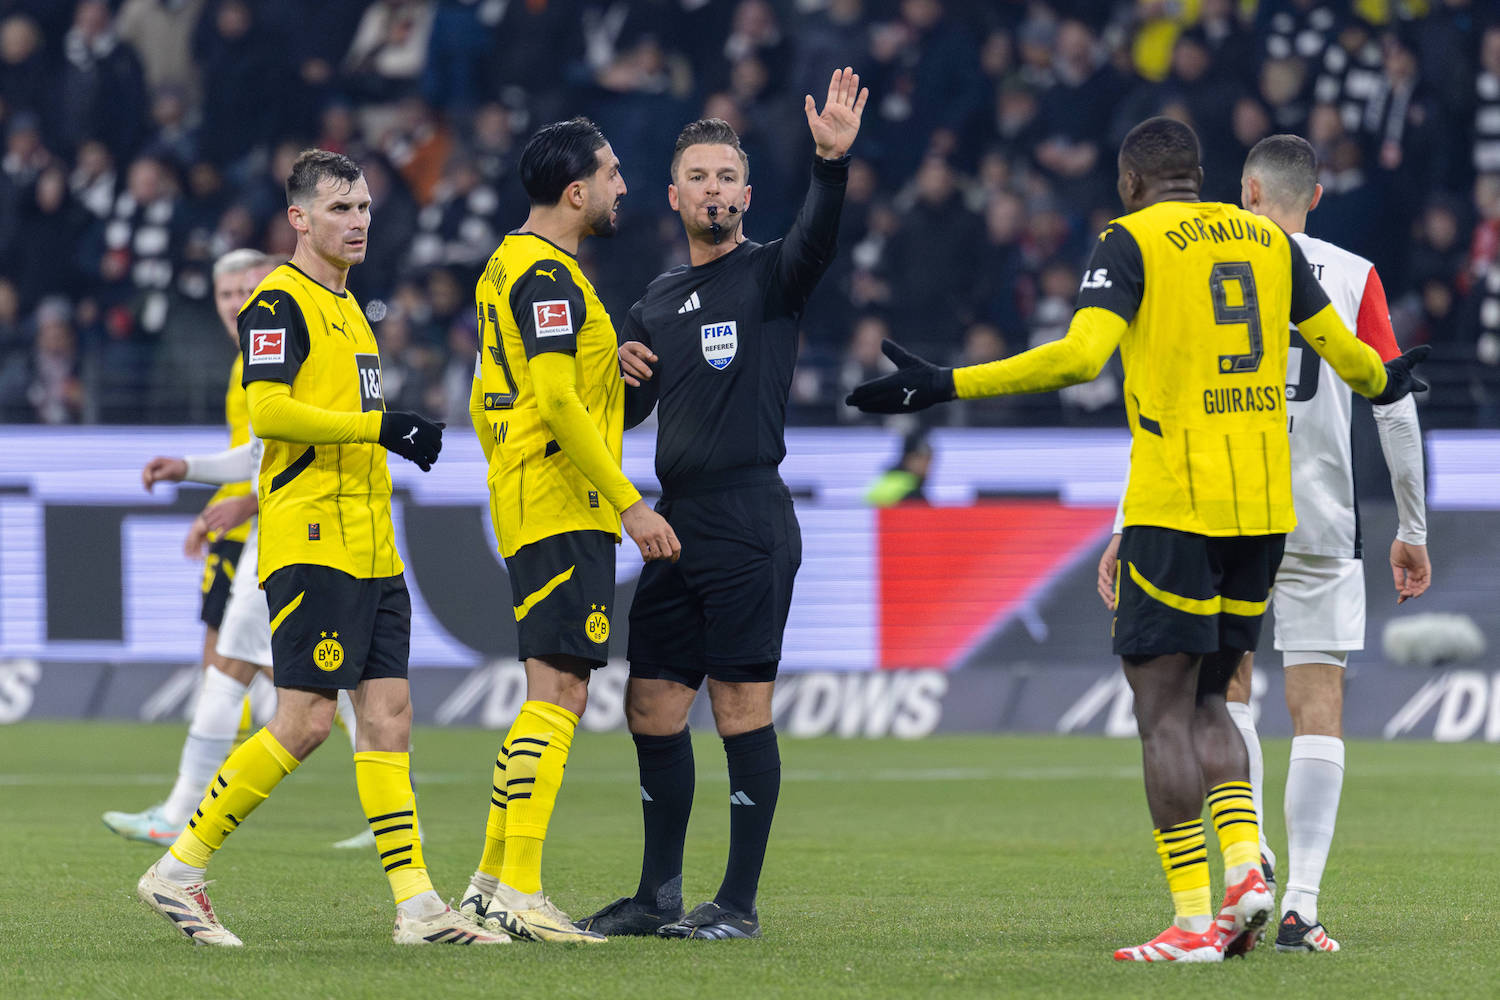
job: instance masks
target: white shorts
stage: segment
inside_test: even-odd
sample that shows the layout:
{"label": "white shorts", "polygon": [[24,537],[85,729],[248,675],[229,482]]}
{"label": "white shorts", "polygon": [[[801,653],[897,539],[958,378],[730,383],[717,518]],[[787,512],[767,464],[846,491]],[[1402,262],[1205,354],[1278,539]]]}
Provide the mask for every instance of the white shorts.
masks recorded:
{"label": "white shorts", "polygon": [[1341,666],[1347,661],[1347,651],[1363,649],[1366,611],[1363,560],[1286,552],[1277,573],[1273,595],[1275,648],[1284,653],[1284,666],[1308,663],[1329,663]]}
{"label": "white shorts", "polygon": [[258,540],[256,527],[252,527],[236,569],[220,629],[216,649],[220,656],[243,661],[259,666],[268,666],[272,663],[270,622],[267,600],[258,580]]}

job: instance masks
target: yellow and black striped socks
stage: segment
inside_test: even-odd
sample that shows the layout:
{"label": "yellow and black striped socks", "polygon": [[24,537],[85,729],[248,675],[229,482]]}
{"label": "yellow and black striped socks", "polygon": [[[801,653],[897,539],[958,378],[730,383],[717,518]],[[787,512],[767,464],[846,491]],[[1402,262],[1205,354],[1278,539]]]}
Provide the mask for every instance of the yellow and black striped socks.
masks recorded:
{"label": "yellow and black striped socks", "polygon": [[1223,857],[1227,885],[1234,886],[1249,873],[1249,869],[1258,865],[1260,856],[1258,823],[1252,795],[1252,787],[1249,781],[1228,781],[1217,785],[1208,792],[1207,801]]}
{"label": "yellow and black striped socks", "polygon": [[1163,829],[1156,830],[1154,834],[1157,849],[1173,900],[1177,927],[1200,934],[1207,929],[1212,921],[1210,905],[1210,880],[1203,820],[1199,818]]}
{"label": "yellow and black striped socks", "polygon": [[210,783],[208,791],[183,831],[169,850],[173,857],[191,868],[205,869],[214,853],[240,824],[300,762],[287,751],[266,728],[262,728],[231,753]]}
{"label": "yellow and black striped socks", "polygon": [[523,705],[506,739],[505,791],[504,852],[500,881],[517,892],[529,894],[541,891],[540,871],[542,850],[551,814],[556,802],[578,717],[560,706],[529,699]]}
{"label": "yellow and black striped socks", "polygon": [[476,872],[499,880],[502,871],[505,854],[505,837],[507,810],[507,761],[510,748],[508,738],[502,745],[495,762],[493,770],[491,802],[486,821],[484,850]]}
{"label": "yellow and black striped socks", "polygon": [[360,801],[376,840],[376,848],[398,905],[422,893],[433,891],[422,854],[415,804],[415,795],[411,784],[409,754],[383,751],[362,751],[354,754],[355,774]]}

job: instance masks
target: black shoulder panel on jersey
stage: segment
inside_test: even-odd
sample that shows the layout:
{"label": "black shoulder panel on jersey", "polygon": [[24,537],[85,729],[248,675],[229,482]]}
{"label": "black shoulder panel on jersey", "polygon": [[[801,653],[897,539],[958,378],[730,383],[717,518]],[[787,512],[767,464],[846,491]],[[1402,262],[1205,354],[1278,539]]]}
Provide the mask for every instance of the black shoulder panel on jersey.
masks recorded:
{"label": "black shoulder panel on jersey", "polygon": [[587,320],[584,295],[566,265],[555,259],[541,259],[532,264],[511,285],[509,304],[519,330],[528,359],[545,352],[576,353],[578,332]]}
{"label": "black shoulder panel on jersey", "polygon": [[1126,227],[1117,222],[1107,227],[1099,236],[1082,280],[1075,308],[1097,307],[1106,309],[1120,316],[1128,323],[1133,319],[1143,299],[1145,287],[1144,261],[1138,242]]}
{"label": "black shoulder panel on jersey", "polygon": [[1293,323],[1300,323],[1314,315],[1332,302],[1318,280],[1296,240],[1286,235],[1290,253],[1291,279],[1291,297],[1290,318]]}
{"label": "black shoulder panel on jersey", "polygon": [[242,384],[260,380],[280,381],[291,386],[310,350],[310,338],[304,315],[293,294],[283,289],[262,289],[241,311],[237,320],[243,364]]}

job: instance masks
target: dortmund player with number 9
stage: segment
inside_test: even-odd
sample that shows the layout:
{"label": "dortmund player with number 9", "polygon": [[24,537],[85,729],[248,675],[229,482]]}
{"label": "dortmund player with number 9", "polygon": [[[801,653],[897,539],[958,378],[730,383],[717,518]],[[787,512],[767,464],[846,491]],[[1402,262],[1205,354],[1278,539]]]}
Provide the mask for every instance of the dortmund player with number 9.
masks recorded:
{"label": "dortmund player with number 9", "polygon": [[[1284,394],[1290,323],[1354,390],[1382,404],[1426,387],[1410,371],[1427,349],[1419,348],[1385,363],[1343,324],[1297,246],[1279,227],[1238,207],[1198,200],[1203,176],[1197,135],[1176,120],[1155,117],[1133,128],[1120,150],[1118,189],[1126,212],[1102,232],[1087,268],[1067,336],[1009,359],[954,370],[933,365],[888,342],[884,348],[900,370],[856,387],[847,402],[868,412],[906,412],[952,399],[1053,390],[1094,379],[1118,345],[1124,366],[1127,416],[1133,440],[1131,469],[1125,497],[1113,646],[1133,691],[1155,840],[1176,911],[1173,924],[1153,941],[1115,951],[1116,960],[1213,962],[1251,948],[1273,905],[1259,866],[1259,841],[1245,746],[1225,706],[1225,691],[1243,652],[1254,648],[1287,533],[1295,526]],[[1211,909],[1203,820],[1204,788],[1225,863],[1226,897],[1216,920]]]}

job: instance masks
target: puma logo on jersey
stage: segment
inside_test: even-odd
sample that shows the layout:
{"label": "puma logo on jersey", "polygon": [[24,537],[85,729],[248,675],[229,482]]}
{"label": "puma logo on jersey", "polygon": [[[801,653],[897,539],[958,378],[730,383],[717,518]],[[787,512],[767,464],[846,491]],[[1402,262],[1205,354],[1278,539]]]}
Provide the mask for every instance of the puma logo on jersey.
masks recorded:
{"label": "puma logo on jersey", "polygon": [[414,444],[415,435],[417,434],[418,428],[414,425],[402,438],[408,442]]}
{"label": "puma logo on jersey", "polygon": [[902,404],[904,406],[910,406],[913,397],[917,389],[910,389],[903,387],[904,398]]}
{"label": "puma logo on jersey", "polygon": [[545,276],[551,280],[556,281],[556,274],[557,268],[552,268],[554,269],[546,270],[539,268],[535,268],[535,274],[541,276]]}
{"label": "puma logo on jersey", "polygon": [[1106,237],[1113,231],[1114,227],[1110,226],[1105,229],[1099,236],[1099,240],[1101,243],[1105,241]]}
{"label": "puma logo on jersey", "polygon": [[349,337],[346,327],[335,322],[330,321],[329,324],[330,328],[336,331],[347,338]]}
{"label": "puma logo on jersey", "polygon": [[279,302],[265,300],[263,297],[257,300],[256,305],[267,309],[274,315]]}
{"label": "puma logo on jersey", "polygon": [[698,293],[695,290],[676,312],[679,314],[684,314],[699,309],[701,305]]}

